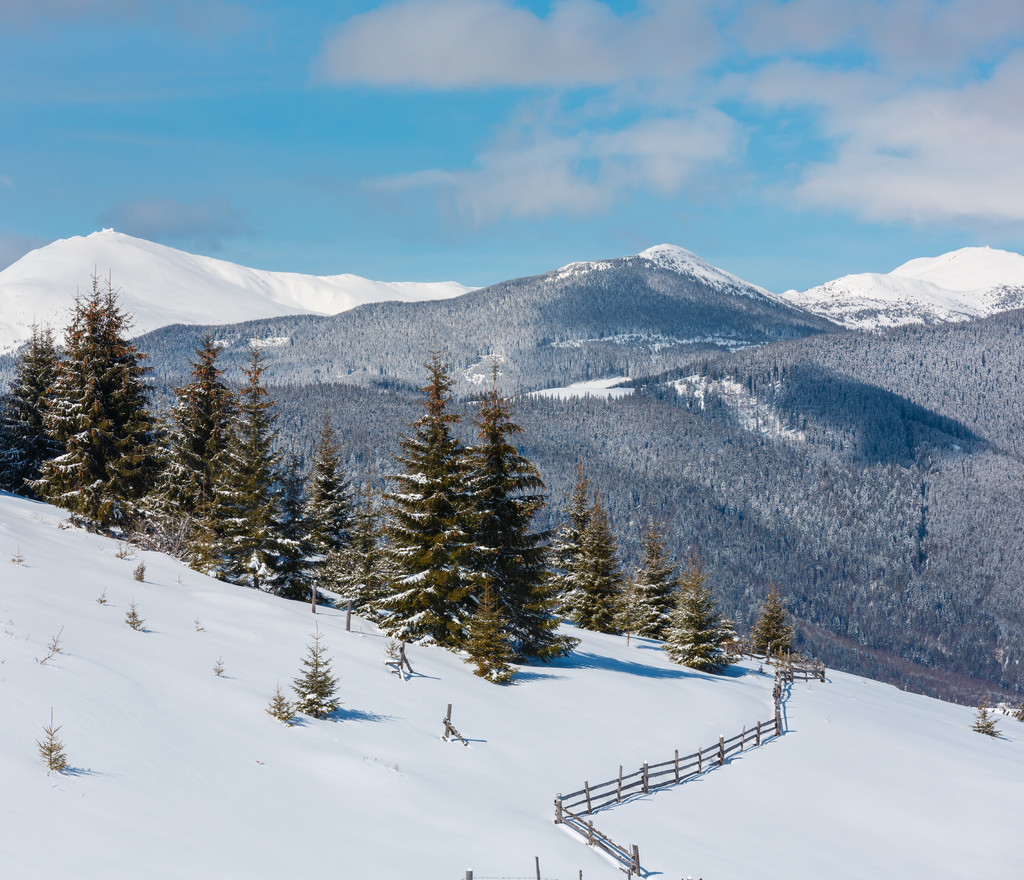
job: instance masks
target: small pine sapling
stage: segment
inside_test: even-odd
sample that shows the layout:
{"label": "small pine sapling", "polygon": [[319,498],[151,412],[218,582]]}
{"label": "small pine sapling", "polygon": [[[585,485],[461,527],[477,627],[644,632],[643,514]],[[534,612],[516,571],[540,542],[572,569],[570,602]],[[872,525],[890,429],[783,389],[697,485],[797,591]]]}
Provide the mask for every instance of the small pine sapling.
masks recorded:
{"label": "small pine sapling", "polygon": [[125,617],[125,621],[133,630],[140,631],[144,631],[144,627],[145,621],[138,615],[137,608],[135,601],[129,604],[129,610]]}
{"label": "small pine sapling", "polygon": [[17,565],[23,565],[25,557],[20,553],[20,544],[15,554],[11,558],[11,562]]}
{"label": "small pine sapling", "polygon": [[508,683],[516,672],[512,664],[514,653],[506,631],[506,623],[495,597],[488,578],[485,587],[483,599],[475,614],[470,621],[466,646],[469,656],[466,662],[476,663],[475,674],[491,682],[501,684]]}
{"label": "small pine sapling", "polygon": [[43,658],[36,660],[40,665],[44,665],[51,659],[62,652],[62,647],[61,635],[63,631],[63,625],[58,633],[51,639],[47,646],[48,652]]}
{"label": "small pine sapling", "polygon": [[979,707],[974,724],[972,726],[972,730],[985,735],[998,738],[1000,735],[997,729],[997,723],[995,718],[991,716],[991,713],[988,707],[988,701],[986,697]]}
{"label": "small pine sapling", "polygon": [[337,680],[331,673],[330,659],[326,655],[326,649],[321,643],[322,636],[317,628],[312,636],[313,642],[308,647],[308,656],[301,661],[305,669],[303,675],[293,681],[293,687],[298,697],[296,710],[317,719],[323,719],[340,707],[340,702],[336,699]]}
{"label": "small pine sapling", "polygon": [[225,670],[222,657],[219,657],[215,663],[213,668],[214,674],[218,677],[223,677]]}
{"label": "small pine sapling", "polygon": [[202,624],[200,618],[196,617],[194,621],[195,631],[200,632],[205,631],[205,627]]}
{"label": "small pine sapling", "polygon": [[115,555],[117,559],[129,559],[132,555],[132,550],[130,546],[118,540],[117,545],[117,549]]}
{"label": "small pine sapling", "polygon": [[285,697],[280,688],[280,684],[278,683],[273,697],[266,711],[269,714],[277,720],[289,726],[293,724],[295,710],[292,704]]}
{"label": "small pine sapling", "polygon": [[140,562],[138,566],[134,569],[133,576],[135,580],[141,582],[145,580],[146,567],[144,562]]}
{"label": "small pine sapling", "polygon": [[53,711],[51,707],[51,718],[49,726],[44,726],[45,739],[36,741],[40,756],[47,767],[48,771],[55,772],[62,772],[68,768],[68,761],[64,749],[64,745],[57,735],[62,726],[54,726],[53,719]]}
{"label": "small pine sapling", "polygon": [[101,594],[101,596],[96,599],[96,603],[103,605],[107,604],[108,602],[105,589]]}

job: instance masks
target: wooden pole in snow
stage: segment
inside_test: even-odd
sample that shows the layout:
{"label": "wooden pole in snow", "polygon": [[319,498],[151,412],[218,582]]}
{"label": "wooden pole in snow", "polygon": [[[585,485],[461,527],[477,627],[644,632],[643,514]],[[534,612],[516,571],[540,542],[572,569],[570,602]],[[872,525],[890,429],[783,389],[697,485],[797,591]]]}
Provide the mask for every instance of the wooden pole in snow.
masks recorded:
{"label": "wooden pole in snow", "polygon": [[346,620],[346,631],[351,631],[351,624],[352,610],[353,604],[351,600],[347,603]]}

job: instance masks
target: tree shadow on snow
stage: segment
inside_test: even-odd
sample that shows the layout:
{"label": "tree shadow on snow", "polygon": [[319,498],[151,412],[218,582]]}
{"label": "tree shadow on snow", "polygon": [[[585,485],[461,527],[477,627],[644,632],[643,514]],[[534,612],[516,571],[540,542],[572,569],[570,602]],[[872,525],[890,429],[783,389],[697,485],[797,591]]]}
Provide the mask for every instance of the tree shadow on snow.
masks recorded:
{"label": "tree shadow on snow", "polygon": [[379,723],[394,720],[394,716],[379,714],[356,709],[350,709],[340,708],[329,714],[328,718],[338,721],[358,721],[375,722]]}
{"label": "tree shadow on snow", "polygon": [[578,651],[567,657],[555,660],[550,664],[554,668],[568,668],[597,669],[659,679],[679,679],[703,675],[697,671],[683,667],[676,669],[659,667],[633,661],[627,661],[587,652]]}

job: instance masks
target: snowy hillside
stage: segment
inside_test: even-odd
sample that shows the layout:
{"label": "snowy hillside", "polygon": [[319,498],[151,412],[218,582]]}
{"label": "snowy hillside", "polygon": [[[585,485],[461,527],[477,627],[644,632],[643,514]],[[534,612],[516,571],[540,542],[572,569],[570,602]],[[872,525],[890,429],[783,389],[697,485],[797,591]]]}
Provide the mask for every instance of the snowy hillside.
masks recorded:
{"label": "snowy hillside", "polygon": [[[553,797],[616,775],[717,740],[771,714],[771,678],[749,665],[719,679],[670,665],[654,642],[583,633],[579,652],[560,663],[524,669],[513,687],[501,688],[475,677],[457,655],[418,646],[408,650],[416,675],[403,682],[384,665],[386,640],[358,618],[347,633],[343,613],[324,609],[313,618],[308,607],[216,582],[152,552],[118,559],[116,542],[60,526],[64,516],[54,508],[0,494],[0,790],[5,876],[42,878],[272,878],[308,876],[460,880],[468,867],[479,877],[532,877],[537,856],[544,878],[616,878],[619,871],[553,820]],[[1024,725],[1004,718],[1002,740],[972,733],[973,711],[831,671],[826,684],[795,682],[785,703],[787,733],[696,779],[594,814],[595,827],[617,841],[637,844],[646,871],[667,878],[829,877],[1015,878],[1020,876],[1019,796],[1024,784]],[[299,670],[315,621],[324,635],[344,705],[332,718],[285,727],[264,712],[278,681],[285,690]],[[52,709],[73,770],[47,775],[35,748]],[[469,747],[440,738],[446,703]],[[132,631],[123,620],[132,600],[145,620],[145,632]],[[65,650],[44,664],[47,643],[59,633]],[[145,561],[145,582],[131,575]]]}
{"label": "snowy hillside", "polygon": [[133,332],[140,334],[170,324],[222,324],[294,314],[336,314],[365,303],[390,300],[415,301],[455,297],[471,289],[457,283],[379,282],[348,274],[322,277],[253,269],[208,257],[195,255],[106,229],[87,236],[59,240],[26,255],[0,273],[0,355],[27,340],[32,322],[61,328],[66,324],[76,291],[88,291],[94,270],[106,279],[109,272],[114,287],[120,291],[120,305],[135,318]]}
{"label": "snowy hillside", "polygon": [[1024,255],[983,247],[973,247],[950,252],[937,257],[911,260],[887,274],[866,273],[845,276],[802,292],[791,290],[781,295],[787,301],[849,328],[874,330],[906,324],[933,324],[966,320],[1024,307]]}

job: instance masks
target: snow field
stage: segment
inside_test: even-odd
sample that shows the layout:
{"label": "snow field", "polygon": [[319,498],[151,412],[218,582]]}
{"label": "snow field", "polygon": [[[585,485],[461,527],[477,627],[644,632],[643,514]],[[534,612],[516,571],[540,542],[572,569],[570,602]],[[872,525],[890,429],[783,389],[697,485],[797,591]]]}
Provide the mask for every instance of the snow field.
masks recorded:
{"label": "snow field", "polygon": [[[771,715],[771,676],[749,666],[719,678],[669,664],[656,642],[584,633],[577,654],[555,664],[525,668],[507,689],[476,678],[460,656],[414,645],[406,650],[417,675],[404,683],[384,665],[386,641],[370,623],[353,618],[353,632],[344,632],[345,612],[323,609],[315,616],[337,676],[343,708],[331,719],[285,727],[264,712],[278,681],[288,696],[315,623],[308,606],[214,581],[154,552],[119,560],[115,541],[57,526],[66,516],[51,507],[0,494],[0,803],[5,877],[279,878],[327,872],[344,877],[461,879],[469,866],[478,877],[531,876],[536,855],[545,878],[620,878],[620,871],[552,823],[554,796],[632,769],[690,751]],[[1024,727],[1002,718],[1006,739],[992,740],[969,731],[974,712],[831,671],[829,684],[795,682],[786,710],[790,733],[696,780],[596,814],[595,826],[622,844],[638,843],[644,867],[667,877],[1017,877],[1022,846],[1013,819],[1024,785]],[[35,748],[52,705],[73,773],[47,775]],[[470,746],[440,740],[445,706]],[[43,666],[36,662],[62,625],[64,652]],[[123,621],[130,601],[135,601],[148,631],[135,633]],[[131,577],[140,560],[147,564],[144,584]],[[225,677],[212,673],[221,656]],[[20,548],[24,565],[9,561]]]}

